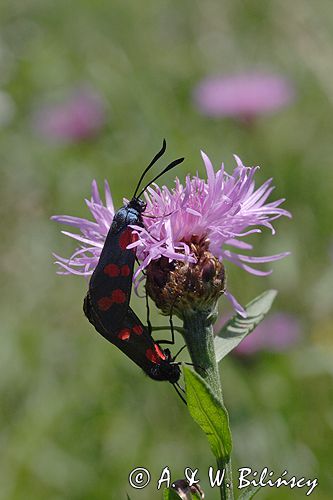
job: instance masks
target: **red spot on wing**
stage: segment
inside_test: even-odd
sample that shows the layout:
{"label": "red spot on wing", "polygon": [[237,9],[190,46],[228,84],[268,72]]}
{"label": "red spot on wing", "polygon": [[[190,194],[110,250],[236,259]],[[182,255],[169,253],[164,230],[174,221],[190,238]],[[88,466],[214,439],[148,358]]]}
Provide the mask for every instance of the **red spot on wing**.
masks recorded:
{"label": "red spot on wing", "polygon": [[119,304],[123,304],[126,300],[126,296],[125,292],[120,289],[115,289],[117,290],[113,290],[111,296],[112,302]]}
{"label": "red spot on wing", "polygon": [[146,357],[152,362],[157,364],[166,359],[165,355],[163,353],[157,344],[154,345],[154,350],[152,349],[151,348],[146,351]]}
{"label": "red spot on wing", "polygon": [[132,234],[133,230],[130,228],[126,228],[121,234],[119,240],[119,245],[122,250],[126,250],[127,246],[134,241],[136,241],[132,239]]}
{"label": "red spot on wing", "polygon": [[104,297],[103,297],[97,301],[98,308],[102,311],[106,311],[110,308],[113,303],[113,299],[111,297],[107,296],[106,296]]}
{"label": "red spot on wing", "polygon": [[139,324],[135,325],[132,329],[134,334],[135,333],[137,335],[141,335],[143,332],[143,327],[140,325]]}
{"label": "red spot on wing", "polygon": [[118,266],[115,264],[109,263],[111,264],[107,264],[104,269],[104,273],[110,277],[115,277],[119,276],[120,272],[119,266]]}
{"label": "red spot on wing", "polygon": [[126,294],[120,289],[115,289],[117,290],[113,290],[111,296],[105,296],[101,298],[97,301],[98,308],[102,311],[107,311],[114,303],[118,304],[122,304],[126,302]]}
{"label": "red spot on wing", "polygon": [[121,267],[120,272],[122,276],[126,277],[130,275],[130,269],[128,265],[126,264]]}
{"label": "red spot on wing", "polygon": [[131,333],[129,328],[123,328],[118,334],[118,338],[125,341],[129,339]]}
{"label": "red spot on wing", "polygon": [[166,358],[166,357],[162,351],[156,343],[155,346],[155,350],[160,358],[163,360],[167,359]]}

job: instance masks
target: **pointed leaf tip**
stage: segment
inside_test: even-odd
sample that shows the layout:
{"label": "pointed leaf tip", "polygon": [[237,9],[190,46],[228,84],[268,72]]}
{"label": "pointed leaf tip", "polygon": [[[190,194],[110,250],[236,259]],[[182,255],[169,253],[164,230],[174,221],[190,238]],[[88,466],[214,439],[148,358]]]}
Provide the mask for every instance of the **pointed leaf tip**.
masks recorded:
{"label": "pointed leaf tip", "polygon": [[277,291],[272,289],[265,292],[249,303],[245,308],[246,318],[242,318],[240,315],[236,315],[227,322],[216,336],[214,340],[216,357],[218,363],[241,342],[246,336],[250,334],[265,317],[269,311],[277,294]]}

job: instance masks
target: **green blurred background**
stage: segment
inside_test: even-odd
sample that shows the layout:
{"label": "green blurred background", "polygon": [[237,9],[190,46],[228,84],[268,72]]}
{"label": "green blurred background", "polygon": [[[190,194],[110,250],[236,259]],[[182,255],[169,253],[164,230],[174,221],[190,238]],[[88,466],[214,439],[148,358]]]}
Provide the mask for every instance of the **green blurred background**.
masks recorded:
{"label": "green blurred background", "polygon": [[[228,265],[229,286],[243,304],[266,289],[275,287],[280,291],[274,309],[297,315],[302,323],[302,341],[284,354],[263,353],[246,360],[228,356],[221,372],[234,438],[234,467],[248,466],[259,471],[265,465],[279,474],[286,469],[296,475],[320,480],[312,497],[321,500],[332,498],[332,387],[333,263],[332,204],[333,8],[330,0],[231,1],[84,1],[1,1],[0,88],[11,111],[11,119],[4,120],[0,131],[2,288],[0,375],[0,500],[125,499],[127,491],[133,499],[161,498],[154,485],[163,466],[170,465],[174,479],[182,478],[184,466],[199,467],[207,499],[218,499],[218,492],[209,490],[206,471],[214,463],[203,435],[169,384],[153,383],[119,352],[97,335],[82,314],[82,302],[87,286],[83,277],[57,277],[51,251],[69,257],[76,243],[60,234],[60,227],[48,219],[53,214],[89,215],[83,199],[90,196],[90,180],[108,178],[116,206],[131,194],[140,173],[166,136],[169,146],[169,160],[183,154],[187,160],[178,170],[178,176],[203,171],[199,150],[204,148],[217,166],[223,159],[231,172],[234,152],[248,165],[261,164],[258,182],[274,176],[275,198],[284,197],[294,219],[277,221],[278,234],[272,238],[268,231],[254,239],[257,255],[292,250],[292,256],[273,265],[275,272],[268,278],[257,278]],[[270,69],[288,76],[296,87],[297,98],[291,106],[259,121],[249,129],[230,120],[213,120],[198,113],[191,99],[192,89],[204,76],[254,68]],[[107,123],[97,138],[66,144],[51,144],[33,130],[31,117],[39,103],[58,98],[83,81],[103,95],[107,106]],[[128,484],[128,472],[137,465],[149,468],[153,482],[146,490],[134,491]],[[265,488],[257,498],[304,498],[305,490]],[[133,308],[145,318],[144,302],[133,297]],[[165,324],[165,320],[153,311],[153,324]],[[171,186],[174,178],[171,172],[162,181]],[[222,298],[220,310],[229,309]]]}

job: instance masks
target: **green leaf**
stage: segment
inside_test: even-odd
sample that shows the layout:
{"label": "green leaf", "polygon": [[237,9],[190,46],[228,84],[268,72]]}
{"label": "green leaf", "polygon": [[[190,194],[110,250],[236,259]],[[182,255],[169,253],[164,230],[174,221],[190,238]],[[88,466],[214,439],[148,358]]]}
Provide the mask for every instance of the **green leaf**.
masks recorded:
{"label": "green leaf", "polygon": [[224,460],[228,459],[231,453],[232,443],[227,411],[221,402],[215,397],[206,383],[196,372],[184,367],[184,374],[186,387],[187,405],[192,417],[205,433],[211,447],[212,451],[216,458]]}
{"label": "green leaf", "polygon": [[215,350],[217,362],[219,362],[243,340],[248,335],[252,332],[255,328],[264,318],[269,311],[277,294],[277,290],[268,290],[249,303],[245,308],[247,314],[247,318],[243,318],[237,314],[225,324],[215,338]]}
{"label": "green leaf", "polygon": [[127,500],[131,500],[128,494],[127,495]]}
{"label": "green leaf", "polygon": [[238,500],[250,500],[258,493],[261,488],[262,487],[258,486],[256,487],[251,485],[244,489],[238,498]]}
{"label": "green leaf", "polygon": [[175,490],[170,488],[166,488],[163,493],[163,500],[180,500],[181,497],[179,496]]}

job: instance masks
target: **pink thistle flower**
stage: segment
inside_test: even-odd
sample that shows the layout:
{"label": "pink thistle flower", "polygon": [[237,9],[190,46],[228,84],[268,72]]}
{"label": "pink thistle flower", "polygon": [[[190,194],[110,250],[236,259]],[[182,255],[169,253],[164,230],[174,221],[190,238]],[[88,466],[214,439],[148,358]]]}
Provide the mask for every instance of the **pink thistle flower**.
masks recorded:
{"label": "pink thistle flower", "polygon": [[245,72],[232,75],[209,77],[203,80],[197,87],[194,92],[194,100],[198,108],[202,114],[213,117],[231,117],[247,122],[251,122],[258,116],[272,113],[290,104],[294,98],[294,90],[290,82],[282,76],[270,73],[260,72]]}
{"label": "pink thistle flower", "polygon": [[271,352],[283,352],[299,342],[301,337],[301,326],[299,321],[296,316],[280,312],[272,315],[259,324],[254,331],[249,335],[237,346],[233,352],[240,356],[250,356],[262,351]]}
{"label": "pink thistle flower", "polygon": [[[177,178],[176,185],[171,191],[166,187],[147,188],[149,193],[145,193],[147,208],[146,213],[156,218],[145,218],[145,228],[134,226],[140,238],[130,246],[137,247],[137,255],[141,263],[136,273],[135,277],[154,260],[163,256],[169,259],[195,263],[195,258],[191,250],[192,238],[209,240],[209,251],[221,261],[228,260],[254,275],[263,276],[271,274],[272,270],[264,271],[253,267],[253,265],[275,261],[287,256],[290,252],[285,252],[274,255],[259,257],[242,254],[242,250],[252,250],[253,246],[243,240],[244,236],[261,232],[260,226],[269,228],[274,235],[275,233],[272,222],[281,216],[292,217],[289,212],[279,207],[284,199],[268,203],[266,201],[273,190],[272,179],[267,180],[261,187],[255,189],[254,176],[259,167],[245,167],[239,158],[235,156],[237,166],[231,176],[224,171],[224,165],[215,173],[208,156],[201,152],[207,173],[207,182],[197,176],[191,177],[187,175],[184,187]],[[224,293],[239,313],[244,315],[244,310],[227,289]]]}
{"label": "pink thistle flower", "polygon": [[115,211],[109,186],[106,180],[104,185],[105,197],[105,206],[101,199],[96,181],[92,181],[92,196],[90,200],[85,200],[88,207],[95,221],[92,221],[74,216],[60,215],[51,217],[51,220],[74,227],[80,230],[81,234],[72,233],[67,231],[62,231],[62,233],[80,242],[80,246],[75,251],[69,259],[53,254],[57,260],[55,263],[59,265],[59,269],[58,274],[74,274],[88,277],[92,274],[98,262],[105,240],[113,219]]}
{"label": "pink thistle flower", "polygon": [[101,96],[87,87],[83,87],[74,90],[64,101],[57,104],[49,104],[42,107],[37,111],[33,117],[33,125],[37,132],[46,138],[51,140],[65,143],[76,142],[88,139],[97,135],[105,124],[106,120],[106,113],[105,104]]}
{"label": "pink thistle flower", "polygon": [[[235,156],[237,166],[231,175],[225,172],[224,165],[215,173],[208,156],[201,152],[207,173],[207,181],[197,176],[187,176],[183,186],[177,177],[174,189],[169,190],[165,185],[161,188],[156,185],[149,187],[145,195],[147,206],[144,216],[145,227],[133,226],[140,238],[127,248],[136,247],[140,264],[134,276],[137,285],[140,280],[139,275],[151,262],[164,257],[169,261],[177,261],[195,263],[197,259],[192,250],[192,242],[202,240],[208,247],[209,252],[220,261],[230,261],[249,273],[260,276],[270,275],[271,271],[257,269],[254,265],[272,262],[287,256],[289,252],[260,257],[244,254],[243,251],[252,251],[254,246],[244,241],[244,237],[261,231],[260,227],[269,229],[275,234],[272,222],[282,216],[292,217],[289,212],[280,207],[284,199],[266,203],[274,188],[270,178],[256,190],[254,176],[259,167],[245,167],[239,158]],[[80,242],[80,246],[69,259],[56,256],[62,274],[77,274],[87,276],[91,275],[98,262],[103,245],[114,215],[114,209],[108,183],[105,180],[105,206],[100,197],[96,182],[92,182],[92,199],[85,201],[95,220],[94,222],[72,216],[53,216],[53,220],[78,228],[82,234],[77,234],[63,231],[64,234],[73,238]],[[225,294],[239,314],[245,315],[244,310],[228,289]]]}

